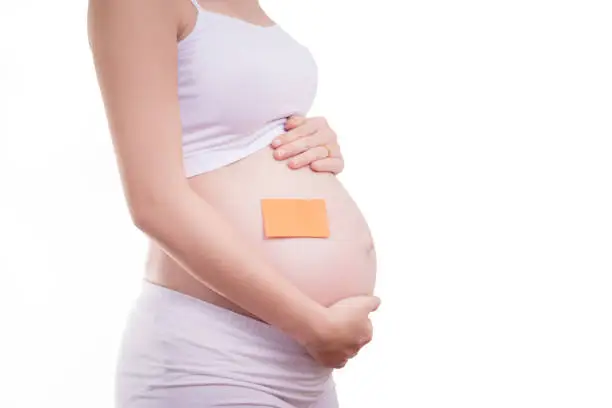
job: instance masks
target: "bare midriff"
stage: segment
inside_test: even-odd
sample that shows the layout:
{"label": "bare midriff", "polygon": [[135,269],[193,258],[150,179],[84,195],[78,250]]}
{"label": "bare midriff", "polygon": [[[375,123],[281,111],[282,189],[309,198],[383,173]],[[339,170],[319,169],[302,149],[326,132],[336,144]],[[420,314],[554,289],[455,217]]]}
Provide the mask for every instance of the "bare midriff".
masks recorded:
{"label": "bare midriff", "polygon": [[[376,255],[370,230],[361,212],[341,183],[334,174],[315,172],[308,167],[297,170],[290,169],[285,161],[276,161],[269,146],[249,156],[222,168],[189,178],[189,185],[240,233],[268,262],[306,294],[316,301],[326,306],[346,297],[373,293],[376,273]],[[262,219],[261,202],[262,198],[316,198],[325,200],[330,233],[329,238],[265,238]],[[146,279],[155,283],[245,315],[251,314],[216,293],[187,272],[151,241],[148,257]]]}

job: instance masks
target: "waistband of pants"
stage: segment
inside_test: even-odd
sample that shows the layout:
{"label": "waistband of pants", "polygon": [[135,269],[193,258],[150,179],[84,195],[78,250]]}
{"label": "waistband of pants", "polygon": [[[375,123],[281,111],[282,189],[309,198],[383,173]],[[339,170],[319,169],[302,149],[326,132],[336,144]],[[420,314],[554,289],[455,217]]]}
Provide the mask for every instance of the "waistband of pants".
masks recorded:
{"label": "waistband of pants", "polygon": [[214,323],[216,329],[228,332],[237,331],[241,334],[269,342],[276,348],[299,353],[306,353],[304,347],[291,337],[277,328],[266,323],[171,289],[143,280],[142,287],[137,303],[149,310],[154,309],[159,313],[170,317],[173,322],[184,321],[193,327],[199,325],[207,327]]}

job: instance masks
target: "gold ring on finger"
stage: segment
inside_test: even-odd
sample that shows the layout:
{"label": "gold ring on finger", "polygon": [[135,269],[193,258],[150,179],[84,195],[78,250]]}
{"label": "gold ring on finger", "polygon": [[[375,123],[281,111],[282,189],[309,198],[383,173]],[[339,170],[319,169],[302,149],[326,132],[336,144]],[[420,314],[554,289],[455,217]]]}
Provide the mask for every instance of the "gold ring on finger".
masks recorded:
{"label": "gold ring on finger", "polygon": [[326,157],[328,158],[333,156],[333,153],[331,147],[329,145],[326,144],[322,146],[327,150],[327,154]]}

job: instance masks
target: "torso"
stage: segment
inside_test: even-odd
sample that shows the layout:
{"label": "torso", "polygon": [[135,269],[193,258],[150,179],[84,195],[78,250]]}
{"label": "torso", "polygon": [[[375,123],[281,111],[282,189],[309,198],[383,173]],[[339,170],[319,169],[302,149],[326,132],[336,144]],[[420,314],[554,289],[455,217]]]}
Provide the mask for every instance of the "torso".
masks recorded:
{"label": "torso", "polygon": [[[328,305],[343,298],[361,294],[371,294],[374,288],[376,271],[376,257],[372,238],[367,224],[357,206],[337,178],[333,174],[312,172],[308,167],[298,170],[289,169],[286,162],[276,161],[270,147],[264,147],[233,163],[189,178],[190,187],[210,204],[274,266],[306,294],[322,304]],[[330,238],[298,238],[264,239],[260,201],[263,198],[286,198],[321,198],[325,200],[330,229]],[[151,241],[146,270],[146,279],[158,284],[245,315],[250,314],[211,290],[190,275],[153,242]],[[266,25],[267,17],[255,16],[247,19],[256,24]],[[230,13],[226,8],[211,11]],[[194,26],[193,21],[185,23],[185,27]]]}
{"label": "torso", "polygon": [[[376,256],[372,238],[367,224],[355,203],[336,177],[328,173],[316,173],[307,168],[292,171],[285,162],[280,162],[273,158],[271,148],[265,148],[248,157],[223,168],[191,178],[190,185],[201,197],[209,203],[245,237],[281,272],[309,296],[325,306],[346,297],[362,294],[371,294],[374,288],[376,269]],[[325,198],[330,228],[330,238],[295,238],[265,239],[263,233],[260,199],[269,197],[314,198]],[[220,296],[192,277],[152,242],[148,257],[147,280],[244,314],[248,313]]]}

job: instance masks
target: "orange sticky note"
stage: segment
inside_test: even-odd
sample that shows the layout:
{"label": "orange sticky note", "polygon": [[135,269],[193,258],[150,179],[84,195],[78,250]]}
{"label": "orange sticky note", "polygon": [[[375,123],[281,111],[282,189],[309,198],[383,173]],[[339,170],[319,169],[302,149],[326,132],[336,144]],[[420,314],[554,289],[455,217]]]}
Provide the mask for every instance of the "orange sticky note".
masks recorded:
{"label": "orange sticky note", "polygon": [[318,238],[327,238],[330,234],[326,208],[325,200],[321,199],[301,199],[271,198],[261,200],[262,212],[264,229],[264,233],[267,238],[305,237]]}

